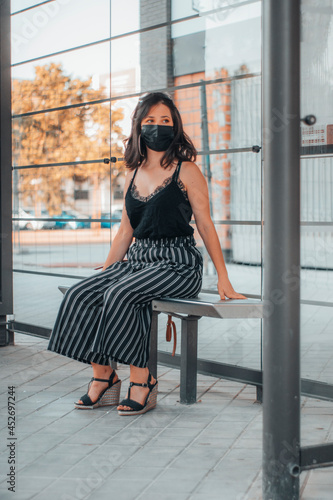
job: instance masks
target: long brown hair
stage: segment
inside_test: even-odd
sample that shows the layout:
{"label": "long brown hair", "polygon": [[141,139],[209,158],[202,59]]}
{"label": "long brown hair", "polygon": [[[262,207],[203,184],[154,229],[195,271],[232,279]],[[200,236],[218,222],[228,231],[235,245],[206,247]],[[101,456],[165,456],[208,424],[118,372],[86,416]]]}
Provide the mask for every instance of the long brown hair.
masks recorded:
{"label": "long brown hair", "polygon": [[182,161],[195,161],[197,152],[191,140],[184,131],[181,117],[179,112],[173,101],[167,94],[160,92],[153,92],[147,94],[140,99],[134,111],[130,136],[124,142],[126,148],[124,156],[126,167],[132,170],[140,166],[147,157],[147,149],[141,138],[141,122],[148,114],[150,109],[157,104],[161,103],[167,106],[170,110],[173,122],[174,139],[164,154],[161,160],[161,166],[165,168],[172,164],[175,159]]}

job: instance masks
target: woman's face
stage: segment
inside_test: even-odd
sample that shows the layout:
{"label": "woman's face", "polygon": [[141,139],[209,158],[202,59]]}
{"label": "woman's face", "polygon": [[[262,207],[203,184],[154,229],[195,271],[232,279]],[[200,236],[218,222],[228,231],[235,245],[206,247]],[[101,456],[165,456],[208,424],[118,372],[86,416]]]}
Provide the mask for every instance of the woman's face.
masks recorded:
{"label": "woman's face", "polygon": [[159,103],[151,107],[148,113],[141,123],[141,127],[144,125],[164,125],[173,126],[173,122],[171,114],[169,107],[162,103]]}

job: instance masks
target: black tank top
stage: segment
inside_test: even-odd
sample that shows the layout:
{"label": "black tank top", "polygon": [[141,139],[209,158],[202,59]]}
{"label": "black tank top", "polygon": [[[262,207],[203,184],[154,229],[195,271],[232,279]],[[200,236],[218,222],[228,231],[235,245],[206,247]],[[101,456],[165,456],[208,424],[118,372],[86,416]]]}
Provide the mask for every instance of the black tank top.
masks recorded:
{"label": "black tank top", "polygon": [[134,229],[133,236],[137,238],[148,238],[155,239],[168,237],[185,236],[193,235],[193,227],[189,225],[192,215],[192,209],[188,199],[185,187],[179,178],[179,173],[182,162],[179,162],[173,175],[168,178],[147,197],[140,196],[134,183],[134,180],[138,169],[136,169],[133,176],[125,197],[125,205],[132,228]]}

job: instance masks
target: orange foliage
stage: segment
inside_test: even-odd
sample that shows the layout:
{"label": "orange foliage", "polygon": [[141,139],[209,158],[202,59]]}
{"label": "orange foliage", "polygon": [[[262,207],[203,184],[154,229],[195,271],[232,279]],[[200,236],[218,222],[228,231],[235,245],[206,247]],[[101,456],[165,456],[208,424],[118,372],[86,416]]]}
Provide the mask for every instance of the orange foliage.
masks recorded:
{"label": "orange foliage", "polygon": [[[123,156],[122,141],[124,137],[119,123],[123,118],[123,109],[111,107],[105,88],[97,89],[92,88],[92,78],[84,81],[65,75],[60,65],[52,63],[44,66],[36,66],[34,80],[14,80],[12,89],[13,131],[13,158],[15,166],[29,166],[103,159],[112,156]],[[75,166],[30,168],[20,169],[18,182],[20,198],[23,204],[32,204],[36,207],[43,205],[52,216],[60,213],[65,204],[70,205],[72,199],[66,199],[64,184],[69,178],[79,182],[89,181],[96,191],[101,181],[110,176],[110,166],[103,163],[81,164]],[[112,177],[113,183],[124,170],[123,162],[118,162],[112,169]],[[101,103],[80,105],[78,104],[101,100],[107,101]],[[38,110],[37,114],[22,115]],[[52,108],[63,108],[52,112]]]}

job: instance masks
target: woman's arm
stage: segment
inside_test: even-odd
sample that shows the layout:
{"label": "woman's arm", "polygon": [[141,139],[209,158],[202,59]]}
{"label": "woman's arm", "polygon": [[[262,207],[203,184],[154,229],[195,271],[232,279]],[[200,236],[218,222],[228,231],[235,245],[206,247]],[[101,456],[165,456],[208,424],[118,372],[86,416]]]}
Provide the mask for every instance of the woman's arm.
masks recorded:
{"label": "woman's arm", "polygon": [[240,299],[246,298],[245,296],[235,292],[229,280],[222,251],[216,230],[210,215],[209,198],[207,183],[199,168],[193,162],[186,162],[182,164],[181,175],[181,179],[186,188],[198,231],[212,260],[218,275],[218,289],[221,299],[229,298]]}
{"label": "woman's arm", "polygon": [[[112,243],[109,253],[102,269],[103,271],[112,264],[119,261],[122,261],[128,250],[133,238],[133,229],[131,226],[127,213],[126,208],[124,203],[121,222],[117,233]],[[132,172],[128,172],[125,183],[124,190],[124,199],[133,174]]]}

